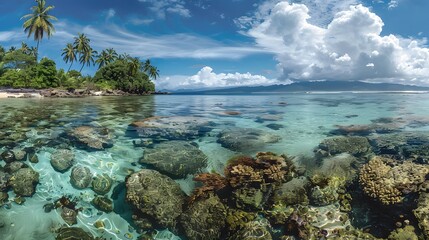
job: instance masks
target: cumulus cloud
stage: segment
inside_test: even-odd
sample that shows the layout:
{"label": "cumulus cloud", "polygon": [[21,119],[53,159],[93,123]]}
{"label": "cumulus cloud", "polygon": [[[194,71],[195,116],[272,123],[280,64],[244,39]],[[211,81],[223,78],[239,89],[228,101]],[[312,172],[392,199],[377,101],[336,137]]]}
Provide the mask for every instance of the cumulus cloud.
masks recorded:
{"label": "cumulus cloud", "polygon": [[[308,9],[311,17],[308,21],[313,24],[320,26],[326,26],[334,17],[337,12],[348,9],[352,5],[360,4],[360,0],[291,0],[290,3],[297,3],[305,5]],[[275,5],[281,2],[284,2],[284,0],[267,0],[259,5],[256,12],[253,16],[243,16],[235,20],[236,25],[242,28],[245,28],[270,14],[271,11]]]}
{"label": "cumulus cloud", "polygon": [[382,28],[384,24],[381,18],[362,5],[351,6],[346,9],[335,14],[331,22],[325,26],[319,26],[310,22],[310,10],[306,5],[282,1],[274,5],[265,15],[258,12],[255,19],[247,29],[245,34],[254,38],[257,44],[266,50],[275,54],[279,69],[282,74],[281,79],[302,80],[362,80],[375,79],[379,81],[401,81],[411,80],[415,83],[424,83],[429,75],[429,49],[424,46],[425,41],[400,37],[392,35],[381,36]]}
{"label": "cumulus cloud", "polygon": [[177,14],[184,17],[191,17],[191,15],[190,10],[185,7],[185,1],[183,0],[140,0],[138,1],[148,3],[151,5],[150,9],[154,12],[156,13],[159,18],[164,19],[166,15],[166,13],[172,13]]}
{"label": "cumulus cloud", "polygon": [[157,89],[166,89],[170,90],[183,89],[195,89],[218,88],[230,87],[249,86],[256,86],[277,84],[281,83],[277,80],[273,79],[269,79],[264,76],[260,75],[253,75],[249,72],[245,73],[215,73],[211,67],[205,66],[193,76],[185,76],[181,75],[175,76],[169,76],[163,77],[156,81]]}

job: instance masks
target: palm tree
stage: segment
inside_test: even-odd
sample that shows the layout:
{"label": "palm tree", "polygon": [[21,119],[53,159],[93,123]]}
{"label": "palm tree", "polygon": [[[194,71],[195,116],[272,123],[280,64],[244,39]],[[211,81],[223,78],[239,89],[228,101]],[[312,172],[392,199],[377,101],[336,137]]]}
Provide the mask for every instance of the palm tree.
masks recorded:
{"label": "palm tree", "polygon": [[136,58],[130,58],[129,65],[128,64],[129,68],[129,73],[132,77],[133,76],[140,70],[141,66],[141,62],[139,58],[135,57]]}
{"label": "palm tree", "polygon": [[28,45],[24,42],[21,43],[21,48],[20,50],[25,54],[31,55],[30,54],[30,49]]}
{"label": "palm tree", "polygon": [[102,50],[102,52],[97,56],[97,60],[95,62],[99,64],[99,68],[100,68],[111,63],[116,60],[118,56],[115,50],[111,48],[110,49]]}
{"label": "palm tree", "polygon": [[94,64],[94,57],[96,53],[91,47],[90,44],[90,40],[85,34],[81,33],[79,33],[77,37],[74,37],[74,42],[73,46],[76,51],[79,55],[79,61],[82,65],[80,72],[81,72],[86,63],[89,67],[93,62]]}
{"label": "palm tree", "polygon": [[91,64],[94,64],[94,56],[98,55],[97,54],[97,51],[96,51],[91,48],[89,48],[89,49],[81,54],[80,53],[79,61],[82,65],[82,66],[79,72],[81,72],[83,68],[85,65],[86,64],[87,66],[91,66]]}
{"label": "palm tree", "polygon": [[159,69],[158,71],[157,67],[153,66],[151,66],[148,72],[148,76],[154,79],[155,81],[159,76]]}
{"label": "palm tree", "polygon": [[154,79],[155,81],[159,76],[159,71],[156,66],[151,65],[151,63],[149,59],[147,59],[144,64],[143,69],[143,70],[149,77]]}
{"label": "palm tree", "polygon": [[127,60],[131,59],[131,56],[129,54],[125,53],[121,54],[118,56],[119,61],[120,60]]}
{"label": "palm tree", "polygon": [[46,6],[46,0],[36,0],[37,4],[38,5],[31,7],[32,13],[24,16],[20,19],[27,19],[23,25],[25,33],[28,33],[28,39],[32,35],[34,36],[34,40],[37,41],[36,54],[36,62],[38,57],[38,51],[40,42],[46,32],[49,39],[55,31],[53,24],[50,22],[53,20],[58,20],[53,16],[48,14],[55,6]]}
{"label": "palm tree", "polygon": [[88,52],[91,47],[90,46],[90,40],[85,34],[81,33],[79,33],[77,37],[74,37],[74,45],[73,45],[75,49],[80,55],[84,53],[84,52]]}
{"label": "palm tree", "polygon": [[33,56],[35,59],[37,56],[37,51],[36,47],[30,47],[28,51],[28,55]]}
{"label": "palm tree", "polygon": [[63,55],[63,59],[66,63],[71,62],[71,64],[68,69],[69,72],[73,64],[73,62],[77,60],[76,51],[73,45],[74,44],[68,43],[64,49],[61,51],[63,51],[61,55],[62,57]]}
{"label": "palm tree", "polygon": [[10,53],[16,51],[16,47],[12,46],[11,46],[8,51],[7,53]]}

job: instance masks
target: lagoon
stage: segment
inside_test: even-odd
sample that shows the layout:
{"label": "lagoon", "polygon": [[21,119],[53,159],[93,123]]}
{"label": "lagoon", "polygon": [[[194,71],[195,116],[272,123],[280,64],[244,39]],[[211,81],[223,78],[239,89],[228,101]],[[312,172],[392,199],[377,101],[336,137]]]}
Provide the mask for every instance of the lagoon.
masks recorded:
{"label": "lagoon", "polygon": [[[155,169],[179,185],[184,197],[192,195],[193,190],[201,185],[192,180],[196,173],[218,173],[223,175],[231,157],[244,154],[255,157],[258,152],[271,152],[278,155],[285,154],[296,167],[288,169],[288,177],[270,187],[269,191],[261,191],[265,200],[253,205],[241,199],[241,204],[233,205],[239,200],[225,200],[219,197],[226,210],[225,217],[234,210],[255,213],[255,218],[249,221],[266,230],[273,239],[279,239],[283,235],[299,237],[302,232],[306,232],[290,212],[285,223],[276,224],[266,211],[273,210],[272,197],[281,194],[275,193],[278,187],[295,179],[306,179],[305,193],[307,200],[296,204],[306,206],[308,214],[312,213],[317,220],[306,219],[302,212],[295,211],[312,230],[305,233],[333,239],[342,235],[337,232],[353,229],[361,230],[385,239],[400,223],[402,227],[408,223],[418,229],[424,217],[412,212],[423,190],[417,190],[425,180],[415,182],[412,189],[400,186],[402,202],[391,204],[381,204],[382,197],[373,197],[362,194],[366,186],[359,177],[363,166],[376,155],[388,158],[397,162],[385,163],[391,168],[402,166],[408,160],[422,168],[428,167],[429,145],[429,95],[409,93],[332,93],[316,94],[293,93],[289,94],[232,95],[181,95],[110,97],[93,97],[74,99],[0,99],[0,152],[25,152],[25,168],[32,168],[40,175],[33,196],[19,198],[14,192],[14,188],[9,182],[3,189],[9,196],[0,209],[0,239],[55,239],[61,226],[65,224],[63,213],[65,205],[59,205],[57,200],[64,196],[76,201],[77,224],[72,224],[95,236],[110,239],[136,239],[144,233],[156,239],[191,239],[190,230],[183,229],[190,224],[181,224],[187,217],[176,217],[178,227],[167,230],[153,216],[149,217],[153,227],[142,232],[132,219],[132,215],[142,210],[125,200],[127,190],[124,183],[130,175],[144,169]],[[143,156],[164,143],[185,141],[201,151],[206,157],[196,171],[191,167],[179,176],[158,159],[142,161]],[[95,208],[92,202],[97,195],[89,185],[80,190],[71,184],[70,177],[75,166],[88,167],[91,177],[106,175],[112,180],[112,185],[107,194],[97,194],[113,201],[113,211],[103,211]],[[336,159],[343,161],[341,166],[334,166],[331,170],[334,175],[339,168],[352,174],[342,186],[333,190],[338,198],[324,201],[317,199],[315,188],[324,190],[314,179],[319,170]],[[62,172],[53,168],[51,160],[59,149],[67,149],[75,156],[69,168]],[[349,199],[350,209],[345,210],[341,202],[346,193],[356,200]],[[211,235],[223,239],[239,233],[243,228],[238,228],[227,236],[223,233]],[[353,150],[363,139],[369,144],[366,150]],[[10,171],[8,179],[14,175],[14,170],[6,169],[6,162],[1,160],[2,172]],[[331,144],[324,139],[340,138],[340,143]],[[417,234],[427,232],[429,227],[421,226]],[[38,162],[29,159],[32,152],[37,156]],[[350,140],[349,147],[338,146]],[[77,128],[85,132],[73,135]],[[285,205],[280,211],[291,211]],[[230,229],[227,222],[221,229]],[[91,128],[88,133],[82,126]],[[297,229],[287,231],[289,227]],[[356,144],[355,137],[360,139]]]}

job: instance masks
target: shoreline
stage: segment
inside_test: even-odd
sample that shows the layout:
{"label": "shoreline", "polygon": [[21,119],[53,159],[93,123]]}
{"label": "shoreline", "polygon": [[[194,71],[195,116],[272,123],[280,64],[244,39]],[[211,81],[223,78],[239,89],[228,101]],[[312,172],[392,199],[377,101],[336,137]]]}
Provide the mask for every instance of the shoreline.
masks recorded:
{"label": "shoreline", "polygon": [[85,89],[74,89],[72,90],[56,89],[0,89],[0,99],[11,98],[77,98],[97,96],[137,96],[160,95],[167,95],[171,93],[167,92],[152,92],[141,94],[135,94],[129,93],[119,90],[113,90],[97,91]]}

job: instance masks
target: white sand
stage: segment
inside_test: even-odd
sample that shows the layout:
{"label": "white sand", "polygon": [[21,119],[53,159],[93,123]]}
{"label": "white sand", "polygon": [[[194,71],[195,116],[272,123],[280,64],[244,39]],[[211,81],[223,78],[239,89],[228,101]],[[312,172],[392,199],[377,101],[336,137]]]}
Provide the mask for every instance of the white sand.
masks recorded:
{"label": "white sand", "polygon": [[[18,98],[23,97],[25,93],[14,93],[4,92],[0,92],[0,99],[7,98]],[[30,93],[33,98],[42,98],[42,96],[38,93]]]}

